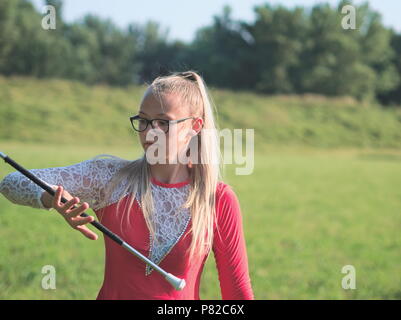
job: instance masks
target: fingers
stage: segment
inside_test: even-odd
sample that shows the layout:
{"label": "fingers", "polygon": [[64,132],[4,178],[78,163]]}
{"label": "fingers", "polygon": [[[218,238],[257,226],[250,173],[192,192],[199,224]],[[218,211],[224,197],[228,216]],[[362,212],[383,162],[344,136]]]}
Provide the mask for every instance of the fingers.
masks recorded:
{"label": "fingers", "polygon": [[72,197],[69,193],[65,191],[64,197],[71,198],[65,203],[61,203],[61,198],[64,193],[63,186],[58,186],[55,193],[53,200],[53,206],[64,218],[71,227],[81,232],[83,235],[92,240],[97,240],[98,236],[84,225],[92,222],[96,219],[92,216],[84,217],[79,216],[89,208],[89,204],[85,202],[79,206],[75,207],[76,204],[80,202],[79,197]]}
{"label": "fingers", "polygon": [[[83,204],[69,211],[69,209],[65,211],[64,217],[67,218],[72,218],[78,216],[84,212],[89,208],[89,204],[85,202]],[[76,198],[78,199],[74,201],[74,199],[70,200],[72,201],[71,204],[74,204],[74,205],[79,202],[79,198]],[[70,206],[71,207],[73,205],[70,205]],[[67,206],[67,203],[66,204]]]}
{"label": "fingers", "polygon": [[[70,208],[72,203],[74,199],[66,190],[65,192],[63,186],[58,186],[56,190],[56,192],[53,198],[53,207],[57,209],[58,211],[63,209],[66,211]],[[61,200],[62,196],[68,197],[67,198],[67,200],[70,200],[65,203],[62,203]],[[66,206],[68,203],[68,207]]]}
{"label": "fingers", "polygon": [[89,223],[93,222],[95,220],[93,216],[81,217],[80,215],[84,212],[89,208],[89,206],[85,201],[83,204],[76,208],[64,214],[63,216],[71,226],[75,229],[79,226]]}
{"label": "fingers", "polygon": [[57,209],[57,211],[65,217],[68,218],[75,216],[82,213],[83,212],[89,208],[89,206],[86,202],[82,205],[78,207],[74,206],[80,202],[80,199],[77,197],[73,197],[67,192],[65,192],[65,197],[70,198],[67,202],[63,203],[61,201],[61,197],[64,191],[62,186],[58,186],[53,201],[53,207]]}
{"label": "fingers", "polygon": [[67,215],[78,208],[79,207],[75,207],[75,204],[79,203],[79,198],[75,197],[71,199],[64,204],[63,207],[60,208],[59,212],[63,214],[63,215]]}
{"label": "fingers", "polygon": [[62,191],[62,186],[58,186],[56,190],[56,192],[53,198],[53,202],[52,204],[54,208],[58,209],[60,206],[60,202]]}
{"label": "fingers", "polygon": [[79,225],[75,228],[79,231],[85,236],[90,239],[93,240],[97,240],[98,237],[97,234],[96,234],[87,228],[87,227],[83,225]]}
{"label": "fingers", "polygon": [[83,205],[73,210],[69,213],[67,213],[67,217],[65,217],[66,221],[69,223],[72,228],[77,230],[81,232],[83,235],[92,240],[97,240],[98,236],[84,225],[92,222],[96,219],[92,216],[82,217],[78,216],[90,206],[86,205]]}
{"label": "fingers", "polygon": [[95,220],[93,216],[89,216],[87,217],[78,217],[70,219],[70,223],[72,227],[76,228],[77,226],[82,225],[93,222]]}

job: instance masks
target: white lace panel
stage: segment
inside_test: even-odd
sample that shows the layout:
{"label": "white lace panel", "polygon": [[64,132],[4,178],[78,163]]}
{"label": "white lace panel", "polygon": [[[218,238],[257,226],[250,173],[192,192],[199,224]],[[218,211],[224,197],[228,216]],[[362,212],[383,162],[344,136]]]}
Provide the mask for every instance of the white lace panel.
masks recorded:
{"label": "white lace panel", "polygon": [[[150,248],[149,259],[158,265],[172,249],[184,233],[190,220],[190,214],[189,209],[184,209],[180,208],[187,199],[190,185],[189,184],[179,188],[167,188],[156,185],[152,183],[151,186],[152,190],[152,194],[155,210],[152,216],[154,220],[155,230],[155,236],[153,239],[150,235]],[[152,266],[146,265],[146,275],[149,275],[153,270]]]}
{"label": "white lace panel", "polygon": [[[128,160],[121,159],[121,158],[94,159],[90,159],[70,166],[39,169],[30,169],[29,171],[46,183],[51,186],[62,185],[72,196],[79,197],[81,202],[87,202],[91,208],[95,210],[101,208],[106,205],[102,201],[101,193],[107,183],[119,168],[127,163]],[[19,172],[15,171],[7,175],[0,183],[0,192],[10,201],[16,204],[41,209],[51,210],[44,207],[40,199],[44,190]],[[113,197],[116,202],[123,195],[114,192]]]}

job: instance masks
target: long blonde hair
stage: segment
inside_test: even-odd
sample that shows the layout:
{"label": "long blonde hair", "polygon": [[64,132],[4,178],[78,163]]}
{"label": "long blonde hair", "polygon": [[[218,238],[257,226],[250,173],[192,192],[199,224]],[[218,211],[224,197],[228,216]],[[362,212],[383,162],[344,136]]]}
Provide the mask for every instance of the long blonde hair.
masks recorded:
{"label": "long blonde hair", "polygon": [[[188,197],[182,208],[189,208],[193,225],[190,230],[192,237],[191,244],[188,250],[190,261],[196,256],[210,253],[213,241],[213,231],[216,213],[215,208],[215,195],[218,182],[222,177],[222,164],[219,146],[219,136],[212,109],[213,104],[206,85],[201,76],[193,70],[180,73],[173,73],[169,75],[157,77],[148,87],[158,97],[164,94],[174,93],[178,95],[183,108],[188,108],[189,116],[199,117],[203,118],[203,126],[197,137],[198,141],[198,154],[202,161],[194,162],[190,171],[190,189]],[[134,195],[129,202],[128,209],[124,211],[124,216],[128,217],[129,224],[129,216],[137,191],[141,195],[139,199],[144,217],[152,238],[154,238],[155,230],[152,217],[154,208],[150,184],[150,168],[145,155],[122,167],[112,178],[105,191],[105,204],[110,199],[116,187],[124,181],[128,182],[125,187],[124,194],[130,193]],[[120,201],[116,206],[119,213]]]}

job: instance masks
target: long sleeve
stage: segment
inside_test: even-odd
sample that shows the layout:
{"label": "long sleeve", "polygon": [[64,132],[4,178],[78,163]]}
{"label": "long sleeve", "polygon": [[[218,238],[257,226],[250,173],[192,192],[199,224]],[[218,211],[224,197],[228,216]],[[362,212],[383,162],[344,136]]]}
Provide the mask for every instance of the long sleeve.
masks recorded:
{"label": "long sleeve", "polygon": [[[68,166],[39,169],[30,169],[29,171],[49,185],[54,186],[62,185],[72,196],[79,197],[81,202],[87,202],[93,210],[101,207],[101,190],[118,167],[116,164],[123,163],[114,159],[90,159],[79,163]],[[33,208],[51,210],[44,207],[40,199],[44,190],[19,172],[15,171],[7,175],[0,183],[0,192],[10,201],[15,204],[32,207]]]}
{"label": "long sleeve", "polygon": [[222,297],[223,300],[249,300],[254,299],[249,273],[245,239],[243,229],[240,205],[235,193],[228,185],[222,184],[218,197],[216,197],[216,209],[217,213],[216,226],[217,227],[214,238],[213,248],[219,279]]}

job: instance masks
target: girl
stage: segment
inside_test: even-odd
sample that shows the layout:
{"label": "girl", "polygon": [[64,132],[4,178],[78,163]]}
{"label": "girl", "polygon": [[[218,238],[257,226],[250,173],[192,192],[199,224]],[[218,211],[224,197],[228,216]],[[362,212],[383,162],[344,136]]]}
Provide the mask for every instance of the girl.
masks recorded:
{"label": "girl", "polygon": [[[84,225],[95,219],[91,216],[85,218],[78,216],[91,207],[101,223],[168,272],[186,281],[186,287],[181,291],[177,291],[157,272],[105,236],[105,272],[103,285],[96,299],[199,299],[199,284],[204,265],[209,254],[213,249],[223,299],[253,299],[239,202],[232,188],[220,180],[220,158],[217,132],[211,105],[204,80],[195,72],[189,71],[156,78],[147,88],[136,116],[130,117],[133,128],[139,132],[140,142],[146,152],[140,159],[129,161],[110,155],[106,158],[101,155],[71,166],[30,170],[36,175],[57,190],[54,198],[17,171],[5,177],[0,186],[0,190],[12,203],[50,210],[55,208],[73,228],[78,230],[90,239],[96,240],[98,236]],[[60,202],[61,194],[69,201],[65,204]],[[181,161],[186,155],[190,161]],[[154,156],[163,161],[153,161]]]}

